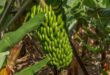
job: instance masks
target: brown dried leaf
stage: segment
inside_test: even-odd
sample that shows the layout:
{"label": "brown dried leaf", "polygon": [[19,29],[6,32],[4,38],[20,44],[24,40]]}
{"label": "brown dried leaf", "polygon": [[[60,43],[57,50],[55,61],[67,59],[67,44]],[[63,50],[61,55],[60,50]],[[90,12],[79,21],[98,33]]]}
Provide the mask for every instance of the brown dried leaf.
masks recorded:
{"label": "brown dried leaf", "polygon": [[7,68],[4,68],[0,70],[0,75],[9,75],[10,74],[7,70]]}
{"label": "brown dried leaf", "polygon": [[22,44],[20,43],[16,45],[11,49],[11,50],[7,60],[7,67],[11,70],[12,70],[18,57],[22,47]]}

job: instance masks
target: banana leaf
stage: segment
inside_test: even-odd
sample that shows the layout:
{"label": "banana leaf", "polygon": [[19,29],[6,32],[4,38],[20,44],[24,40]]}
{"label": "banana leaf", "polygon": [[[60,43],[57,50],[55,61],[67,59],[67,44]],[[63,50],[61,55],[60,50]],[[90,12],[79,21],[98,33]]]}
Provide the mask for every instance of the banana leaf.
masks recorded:
{"label": "banana leaf", "polygon": [[42,60],[29,67],[25,68],[19,72],[18,72],[13,75],[33,75],[40,70],[45,66],[46,66],[47,62],[48,64],[49,59],[47,58],[46,58]]}
{"label": "banana leaf", "polygon": [[41,13],[37,15],[33,18],[28,21],[29,22],[24,23],[21,27],[16,30],[17,31],[7,33],[1,41],[0,39],[0,52],[4,52],[5,51],[9,48],[10,48],[20,41],[20,39],[21,41],[23,37],[28,33],[33,30],[38,28],[43,21],[44,19],[44,15],[45,14]]}

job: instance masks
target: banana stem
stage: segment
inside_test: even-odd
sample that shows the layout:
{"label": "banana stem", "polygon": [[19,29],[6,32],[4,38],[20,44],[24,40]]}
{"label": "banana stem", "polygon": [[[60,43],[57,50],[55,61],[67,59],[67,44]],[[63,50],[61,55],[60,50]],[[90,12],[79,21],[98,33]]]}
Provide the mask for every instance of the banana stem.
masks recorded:
{"label": "banana stem", "polygon": [[43,9],[44,8],[46,4],[45,0],[40,0],[40,5]]}
{"label": "banana stem", "polygon": [[83,63],[78,55],[78,54],[75,47],[74,48],[74,43],[72,38],[70,36],[69,41],[70,39],[70,43],[72,47],[74,55],[76,58],[79,64],[82,69],[82,70],[84,73],[84,75],[89,75],[89,74]]}

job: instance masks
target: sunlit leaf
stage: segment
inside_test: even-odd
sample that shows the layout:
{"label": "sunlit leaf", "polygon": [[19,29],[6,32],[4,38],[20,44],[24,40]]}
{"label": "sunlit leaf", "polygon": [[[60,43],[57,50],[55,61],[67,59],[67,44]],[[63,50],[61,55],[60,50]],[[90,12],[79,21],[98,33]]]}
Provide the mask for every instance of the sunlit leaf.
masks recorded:
{"label": "sunlit leaf", "polygon": [[102,8],[110,8],[110,0],[99,0],[98,3],[98,5]]}
{"label": "sunlit leaf", "polygon": [[73,8],[78,5],[79,2],[81,2],[81,0],[67,0],[67,5],[72,8]]}
{"label": "sunlit leaf", "polygon": [[0,68],[1,68],[4,62],[6,57],[9,53],[9,51],[4,52],[0,53]]}

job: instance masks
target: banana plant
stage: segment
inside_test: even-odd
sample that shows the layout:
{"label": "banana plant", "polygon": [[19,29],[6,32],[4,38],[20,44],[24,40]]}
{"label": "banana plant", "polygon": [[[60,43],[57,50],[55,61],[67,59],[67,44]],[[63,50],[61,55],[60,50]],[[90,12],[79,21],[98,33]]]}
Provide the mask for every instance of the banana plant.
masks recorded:
{"label": "banana plant", "polygon": [[[44,19],[44,14],[42,13],[43,14],[39,14],[31,19],[29,21],[25,23],[19,28],[15,31],[14,32],[10,32],[6,33],[6,34],[2,40],[0,42],[0,52],[6,51],[7,49],[11,47],[17,43],[21,40],[22,40],[23,37],[28,33],[36,28],[37,29],[40,25]],[[18,34],[19,34],[19,35],[18,36]],[[12,40],[13,40],[13,41],[12,42]]]}
{"label": "banana plant", "polygon": [[[5,59],[5,57],[7,54],[7,52],[6,51],[8,50],[20,41],[22,40],[25,35],[33,30],[38,28],[43,21],[44,19],[44,15],[45,14],[41,13],[37,15],[31,19],[27,22],[25,23],[19,28],[15,31],[6,33],[6,34],[0,41],[0,54],[1,52],[0,57],[0,67],[2,66]],[[4,59],[2,58],[1,57],[2,56],[4,56]],[[6,53],[2,53],[5,52],[6,52]]]}

